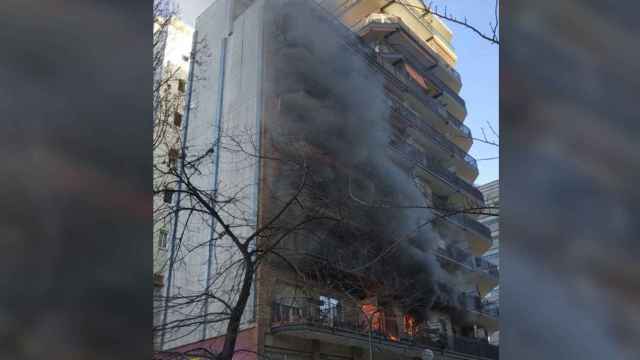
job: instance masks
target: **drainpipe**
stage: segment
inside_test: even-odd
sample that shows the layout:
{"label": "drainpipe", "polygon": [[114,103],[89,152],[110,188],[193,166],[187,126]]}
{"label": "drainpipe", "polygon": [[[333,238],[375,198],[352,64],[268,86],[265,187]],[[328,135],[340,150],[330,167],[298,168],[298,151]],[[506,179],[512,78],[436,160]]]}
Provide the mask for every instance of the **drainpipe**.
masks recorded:
{"label": "drainpipe", "polygon": [[[212,199],[214,203],[210,205],[215,207],[215,200],[217,196],[218,188],[219,168],[220,150],[221,128],[221,124],[223,112],[224,89],[224,85],[226,70],[226,56],[227,42],[228,38],[224,37],[221,41],[220,66],[218,78],[218,95],[217,104],[218,108],[216,114],[216,131],[213,135],[214,142],[211,147],[215,148],[212,164],[214,170]],[[211,271],[214,248],[213,243],[215,232],[215,221],[212,214],[212,224],[210,230],[210,234],[208,248],[207,271],[205,283],[205,289],[207,289],[207,295],[204,299],[204,313],[203,319],[204,323],[202,336],[202,340],[206,340],[207,328],[207,317],[209,303],[208,290],[211,275]]]}

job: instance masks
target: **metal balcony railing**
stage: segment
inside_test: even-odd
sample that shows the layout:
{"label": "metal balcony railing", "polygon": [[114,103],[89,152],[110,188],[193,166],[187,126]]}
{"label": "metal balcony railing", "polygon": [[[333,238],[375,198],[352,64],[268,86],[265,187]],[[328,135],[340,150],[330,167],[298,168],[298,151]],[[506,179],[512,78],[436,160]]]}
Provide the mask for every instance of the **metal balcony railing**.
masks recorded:
{"label": "metal balcony railing", "polygon": [[470,294],[464,293],[460,295],[459,300],[459,306],[463,309],[483,314],[489,317],[496,318],[498,317],[498,312],[496,307],[487,305],[483,303],[481,298],[474,294]]}
{"label": "metal balcony railing", "polygon": [[[391,148],[399,152],[411,161],[417,164],[428,172],[432,173],[444,180],[456,189],[460,188],[470,195],[477,201],[483,205],[484,199],[482,193],[476,188],[465,180],[461,178],[454,172],[446,168],[436,161],[430,158],[423,152],[417,149],[414,145],[404,142],[403,143],[391,142]],[[418,128],[428,131],[434,140],[451,151],[456,151],[453,144],[448,143],[445,137],[441,135],[435,130],[426,130],[428,125],[420,125],[420,121],[414,120],[413,123]],[[477,169],[475,159],[470,157],[465,159],[468,164]],[[403,112],[407,115],[411,113],[399,107],[393,107],[398,111]],[[304,92],[295,92],[296,97]],[[470,226],[483,227],[483,225],[476,225],[474,224]],[[462,156],[463,152],[457,152],[458,156]],[[490,238],[490,230],[488,230]]]}
{"label": "metal balcony railing", "polygon": [[477,161],[471,156],[444,136],[443,134],[436,130],[424,121],[421,121],[416,113],[405,106],[404,107],[394,102],[393,111],[398,114],[413,127],[422,131],[427,134],[440,145],[453,154],[463,160],[477,171]]}
{"label": "metal balcony railing", "polygon": [[473,256],[472,254],[462,249],[455,246],[451,246],[445,249],[441,248],[436,249],[436,254],[449,260],[453,261],[466,267],[471,270],[481,271],[497,279],[499,276],[499,272],[496,266],[482,258]]}
{"label": "metal balcony railing", "polygon": [[483,302],[483,311],[491,316],[495,318],[499,318],[499,304],[496,302]]}
{"label": "metal balcony railing", "polygon": [[365,44],[361,38],[348,27],[326,10],[316,3],[310,3],[312,9],[318,11],[319,19],[328,23],[337,33],[342,38],[343,42],[357,54],[367,61],[368,65],[376,71],[382,74],[387,81],[385,85],[388,89],[390,87],[394,90],[404,92],[409,92],[414,95],[427,104],[439,115],[445,123],[449,123],[461,131],[465,137],[471,137],[471,132],[465,125],[444,109],[442,105],[432,98],[423,93],[416,85],[407,85],[382,65],[377,59],[376,53],[369,46]]}
{"label": "metal balcony railing", "polygon": [[[432,69],[425,67],[422,61],[413,56],[410,51],[401,51],[403,57],[407,58],[414,67],[420,68],[421,74],[425,76],[441,90],[447,93],[464,107],[466,107],[465,101],[452,88],[439,78],[433,74]],[[377,14],[372,14],[358,22],[354,27],[354,31],[358,31],[372,23],[387,24],[397,24],[402,27],[403,25],[402,20],[397,16],[375,13]],[[461,81],[459,73],[443,61],[438,61],[442,68],[452,75],[459,82]],[[390,45],[395,49],[397,46],[401,46],[401,44],[391,43]],[[412,34],[410,30],[403,27],[407,32],[411,33],[411,36],[417,38],[417,35]],[[434,57],[440,57],[436,54],[430,54]],[[428,48],[424,50],[431,52]]]}
{"label": "metal balcony railing", "polygon": [[430,24],[427,21],[423,14],[416,8],[410,4],[408,4],[406,0],[395,0],[401,4],[413,15],[415,19],[428,29],[432,34],[440,39],[452,53],[455,53],[454,47],[448,39],[438,30]]}
{"label": "metal balcony railing", "polygon": [[490,229],[478,221],[472,218],[465,214],[457,213],[459,214],[454,214],[446,216],[446,220],[447,219],[463,227],[471,229],[480,234],[486,238],[491,239],[491,233]]}
{"label": "metal balcony railing", "polygon": [[477,257],[476,256],[475,261],[476,268],[484,271],[496,278],[500,277],[499,276],[499,272],[498,267],[494,264],[481,257]]}
{"label": "metal balcony railing", "polygon": [[[432,70],[426,67],[423,62],[418,59],[408,51],[403,51],[402,55],[409,60],[410,64],[420,70],[420,74],[426,76],[428,80],[435,84],[437,88],[444,92],[445,92],[464,107],[466,107],[466,103],[456,92],[443,82],[443,81],[433,74]],[[453,70],[446,65],[442,65],[446,69]]]}
{"label": "metal balcony railing", "polygon": [[446,334],[429,329],[425,326],[417,326],[411,329],[402,329],[400,319],[380,313],[372,317],[376,320],[370,321],[361,310],[354,306],[347,308],[340,306],[322,308],[318,303],[305,298],[295,299],[288,304],[277,302],[272,302],[271,328],[276,331],[280,329],[295,326],[304,326],[311,329],[328,330],[334,335],[338,336],[345,335],[360,335],[363,341],[368,341],[370,331],[371,339],[377,343],[385,342],[391,344],[437,349],[445,349],[473,355],[479,355],[498,360],[496,347],[483,340],[456,336],[449,339]]}
{"label": "metal balcony railing", "polygon": [[458,263],[470,269],[475,269],[474,262],[474,257],[469,253],[455,246],[451,246],[446,248],[438,248],[435,253],[440,256]]}
{"label": "metal balcony railing", "polygon": [[458,336],[453,336],[453,350],[462,353],[471,354],[491,359],[499,359],[499,346],[492,345],[485,341]]}
{"label": "metal balcony railing", "polygon": [[466,137],[471,138],[471,132],[469,128],[447,111],[445,107],[439,102],[435,99],[430,96],[426,95],[421,87],[417,85],[414,81],[407,76],[403,76],[405,80],[403,83],[411,90],[411,94],[417,97],[424,102],[430,105],[431,109],[435,109],[436,114],[437,112],[445,122],[450,123],[460,131]]}
{"label": "metal balcony railing", "polygon": [[461,293],[457,291],[451,286],[445,283],[437,282],[436,286],[438,289],[438,296],[435,298],[437,303],[462,310],[478,313],[496,319],[498,314],[495,307],[489,303],[485,304],[479,296],[473,293]]}
{"label": "metal balcony railing", "polygon": [[[410,143],[404,142],[399,142],[392,140],[389,147],[398,152],[411,161],[428,172],[434,174],[455,187],[463,190],[474,198],[480,203],[484,203],[483,195],[479,190],[437,162],[431,159],[423,152]],[[490,239],[490,230],[478,222],[458,215],[450,215],[454,222],[465,226],[469,223],[469,227],[483,234],[487,234]]]}

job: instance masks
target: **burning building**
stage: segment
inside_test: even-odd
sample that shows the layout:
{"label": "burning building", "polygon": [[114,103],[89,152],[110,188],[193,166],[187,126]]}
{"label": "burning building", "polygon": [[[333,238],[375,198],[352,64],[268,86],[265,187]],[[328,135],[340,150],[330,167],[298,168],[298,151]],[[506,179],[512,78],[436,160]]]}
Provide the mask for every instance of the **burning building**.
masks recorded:
{"label": "burning building", "polygon": [[[234,194],[235,201],[222,202],[226,219],[241,235],[269,225],[270,235],[260,236],[252,248],[257,252],[271,249],[257,271],[241,326],[242,357],[263,353],[273,359],[379,359],[418,358],[429,348],[440,358],[470,359],[497,358],[497,347],[488,344],[487,335],[498,328],[496,311],[484,308],[480,299],[498,284],[496,267],[479,257],[491,246],[491,232],[463,209],[482,207],[483,196],[472,184],[478,172],[475,160],[467,154],[473,139],[463,121],[466,115],[465,103],[458,95],[462,83],[455,69],[456,56],[451,45],[451,31],[435,17],[425,13],[419,0],[339,0],[217,0],[197,18],[195,36],[206,41],[212,59],[193,67],[189,99],[198,105],[185,117],[184,134],[187,156],[211,152],[214,160],[194,174],[191,181],[220,194]],[[231,266],[237,258],[224,244],[202,247],[219,233],[214,220],[203,218],[175,219],[173,234],[187,234],[178,240],[187,251],[169,256],[177,261],[167,268],[167,297],[178,294],[183,298],[217,298],[233,292],[236,273],[213,270]],[[207,317],[219,312],[214,302],[204,302],[165,311],[164,323],[174,323],[185,317],[196,319],[201,312],[204,321],[190,321],[161,342],[164,349],[216,346],[224,332],[224,321],[207,321]],[[292,198],[296,200],[274,224],[269,222]],[[278,229],[292,229],[287,224],[305,224],[281,237]]]}

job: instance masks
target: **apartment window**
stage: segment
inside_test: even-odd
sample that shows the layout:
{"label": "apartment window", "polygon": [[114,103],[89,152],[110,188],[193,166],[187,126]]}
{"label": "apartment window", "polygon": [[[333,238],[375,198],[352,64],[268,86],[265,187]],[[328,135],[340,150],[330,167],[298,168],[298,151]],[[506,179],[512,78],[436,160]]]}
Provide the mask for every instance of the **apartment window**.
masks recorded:
{"label": "apartment window", "polygon": [[182,122],[182,114],[178,113],[180,112],[175,112],[174,115],[174,120],[173,122],[176,127],[180,127]]}
{"label": "apartment window", "polygon": [[168,231],[165,229],[160,229],[159,231],[158,244],[158,248],[162,250],[166,250],[167,249],[168,239]]}
{"label": "apartment window", "polygon": [[179,79],[178,82],[178,91],[183,92],[185,92],[186,85],[186,81],[181,79]]}
{"label": "apartment window", "polygon": [[168,161],[169,167],[174,170],[179,156],[179,151],[175,148],[171,148],[168,153]]}
{"label": "apartment window", "polygon": [[326,296],[319,296],[320,303],[319,308],[321,318],[329,325],[334,325],[336,321],[340,320],[341,314],[341,307],[337,299]]}
{"label": "apartment window", "polygon": [[173,194],[175,191],[172,189],[165,189],[164,192],[164,202],[169,204],[172,202]]}

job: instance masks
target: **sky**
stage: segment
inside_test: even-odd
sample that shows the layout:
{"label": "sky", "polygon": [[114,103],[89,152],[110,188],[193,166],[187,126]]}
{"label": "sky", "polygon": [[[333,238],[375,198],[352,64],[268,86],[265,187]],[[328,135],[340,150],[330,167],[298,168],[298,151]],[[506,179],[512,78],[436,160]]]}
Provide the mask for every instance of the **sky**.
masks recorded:
{"label": "sky", "polygon": [[[465,100],[468,114],[464,122],[471,130],[474,138],[484,139],[483,130],[488,140],[497,143],[499,140],[492,130],[499,134],[499,92],[498,79],[499,57],[498,46],[490,43],[480,37],[470,30],[459,25],[445,21],[446,25],[453,31],[453,46],[458,56],[457,71],[461,74],[463,85],[459,95]],[[453,14],[458,18],[467,19],[469,23],[486,33],[490,33],[489,23],[494,20],[494,0],[438,0],[440,1],[425,1],[431,3],[441,11],[446,7],[447,12]],[[474,182],[479,185],[498,179],[499,175],[499,155],[498,146],[475,141],[469,153],[478,161],[479,175]],[[176,0],[180,10],[183,21],[193,26],[197,16],[211,4],[214,0]]]}

